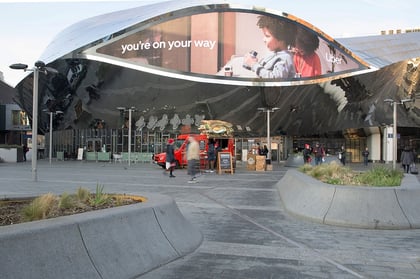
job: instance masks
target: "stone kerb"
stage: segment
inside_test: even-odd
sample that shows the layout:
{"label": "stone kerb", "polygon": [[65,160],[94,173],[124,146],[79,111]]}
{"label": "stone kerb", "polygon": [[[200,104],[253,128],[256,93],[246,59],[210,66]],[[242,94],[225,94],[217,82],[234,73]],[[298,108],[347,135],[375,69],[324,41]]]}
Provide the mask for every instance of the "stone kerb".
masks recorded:
{"label": "stone kerb", "polygon": [[277,184],[277,188],[284,206],[286,210],[292,214],[324,224],[352,227],[357,228],[380,229],[401,229],[420,228],[420,218],[417,213],[420,212],[420,187],[406,187],[405,185],[413,176],[408,176],[403,179],[403,184],[399,187],[372,187],[352,186],[332,185],[321,182],[296,170],[290,169],[285,175]]}
{"label": "stone kerb", "polygon": [[133,278],[193,251],[202,243],[202,234],[186,220],[171,197],[157,194],[149,194],[147,202],[51,219],[2,227],[0,229],[0,277],[5,279],[12,278],[41,278],[45,279],[54,278]]}

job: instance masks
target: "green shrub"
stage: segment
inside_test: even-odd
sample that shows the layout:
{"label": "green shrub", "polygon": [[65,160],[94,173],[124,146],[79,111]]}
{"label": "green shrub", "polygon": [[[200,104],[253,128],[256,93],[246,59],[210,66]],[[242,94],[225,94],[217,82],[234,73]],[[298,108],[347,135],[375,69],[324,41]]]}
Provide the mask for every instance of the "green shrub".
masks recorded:
{"label": "green shrub", "polygon": [[90,192],[86,189],[79,187],[77,190],[76,195],[78,199],[80,202],[84,202],[88,201],[88,200],[90,196]]}
{"label": "green shrub", "polygon": [[378,186],[400,186],[403,175],[402,171],[395,170],[391,170],[382,166],[378,166],[357,176],[357,180],[362,184]]}
{"label": "green shrub", "polygon": [[342,184],[342,180],[341,180],[338,178],[327,178],[326,183],[334,185],[340,185]]}
{"label": "green shrub", "polygon": [[299,170],[325,183],[337,185],[356,185],[384,187],[385,186],[400,186],[403,175],[402,171],[392,170],[384,166],[378,166],[364,172],[356,172],[333,161],[328,164],[322,164],[317,166],[313,166],[306,164],[300,167]]}
{"label": "green shrub", "polygon": [[110,198],[108,195],[103,192],[104,186],[97,184],[96,189],[96,191],[94,197],[89,199],[89,201],[92,206],[97,206],[107,203]]}
{"label": "green shrub", "polygon": [[36,198],[26,207],[23,210],[23,214],[24,220],[29,221],[39,220],[47,218],[49,212],[53,211],[54,208],[57,202],[57,197],[55,197],[52,193],[48,193],[48,194],[43,195]]}
{"label": "green shrub", "polygon": [[32,200],[25,200],[24,207],[20,210],[21,206],[17,206],[16,211],[12,212],[14,216],[18,216],[17,218],[9,219],[13,221],[7,224],[14,224],[18,219],[18,223],[39,220],[80,213],[98,209],[124,205],[141,202],[145,202],[147,199],[139,196],[108,194],[104,194],[104,186],[97,184],[95,195],[91,193],[87,190],[82,188],[78,189],[76,194],[70,194],[64,193],[60,196],[55,196],[50,193],[40,196]]}
{"label": "green shrub", "polygon": [[73,196],[66,193],[63,193],[60,198],[60,199],[58,207],[61,209],[66,209],[74,207],[77,203],[77,202],[74,195]]}

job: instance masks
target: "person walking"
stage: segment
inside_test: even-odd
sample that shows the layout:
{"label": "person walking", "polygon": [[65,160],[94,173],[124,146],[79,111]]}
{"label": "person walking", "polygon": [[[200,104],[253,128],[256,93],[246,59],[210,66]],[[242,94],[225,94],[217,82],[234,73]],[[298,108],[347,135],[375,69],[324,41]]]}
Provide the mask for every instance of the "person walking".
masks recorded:
{"label": "person walking", "polygon": [[346,154],[345,147],[343,146],[341,146],[341,148],[339,152],[339,159],[343,166],[345,165],[346,161]]}
{"label": "person walking", "polygon": [[200,153],[199,145],[196,139],[192,136],[189,137],[189,142],[187,150],[188,174],[189,173],[191,177],[191,179],[187,182],[190,183],[196,183],[196,170],[197,164],[199,160],[199,151]]}
{"label": "person walking", "polygon": [[401,155],[401,162],[405,172],[408,173],[409,173],[410,169],[410,167],[414,162],[414,158],[413,153],[410,148],[406,146],[402,152]]}
{"label": "person walking", "polygon": [[166,169],[164,172],[165,175],[167,170],[168,172],[169,170],[169,177],[174,178],[173,172],[176,164],[174,152],[174,148],[173,143],[174,145],[174,139],[170,138],[168,139],[168,143],[166,147],[166,166],[165,164]]}
{"label": "person walking", "polygon": [[22,146],[23,154],[23,161],[27,161],[26,154],[29,150],[28,146],[25,144]]}
{"label": "person walking", "polygon": [[362,154],[364,161],[364,166],[368,166],[368,159],[370,152],[369,154],[369,150],[368,147],[365,147],[365,149],[362,153]]}

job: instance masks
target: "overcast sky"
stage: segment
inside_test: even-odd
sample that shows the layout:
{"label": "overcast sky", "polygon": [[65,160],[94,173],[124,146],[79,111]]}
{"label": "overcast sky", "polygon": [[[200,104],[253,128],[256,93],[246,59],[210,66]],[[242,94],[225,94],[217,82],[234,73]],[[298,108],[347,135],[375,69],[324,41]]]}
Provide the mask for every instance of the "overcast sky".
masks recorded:
{"label": "overcast sky", "polygon": [[[23,72],[9,69],[9,65],[17,62],[32,65],[38,59],[46,47],[60,31],[73,24],[84,19],[109,12],[127,9],[155,2],[164,2],[147,0],[141,1],[24,1],[6,1],[0,0],[0,23],[2,27],[0,59],[0,70],[3,74],[5,82],[14,87],[24,76]],[[309,22],[334,38],[373,35],[379,35],[381,30],[397,29],[420,28],[420,17],[418,13],[420,9],[420,0],[356,0],[348,1],[326,0],[258,0],[232,0],[231,3],[242,4],[249,6],[258,2],[258,6],[292,14]]]}

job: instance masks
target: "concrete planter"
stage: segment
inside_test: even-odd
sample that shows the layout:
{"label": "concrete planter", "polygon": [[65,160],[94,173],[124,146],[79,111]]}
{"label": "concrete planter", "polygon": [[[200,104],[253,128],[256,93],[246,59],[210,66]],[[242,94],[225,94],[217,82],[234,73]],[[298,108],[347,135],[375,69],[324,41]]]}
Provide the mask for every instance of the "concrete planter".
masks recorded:
{"label": "concrete planter", "polygon": [[97,155],[97,160],[100,161],[110,161],[111,158],[110,153],[111,152],[98,152]]}
{"label": "concrete planter", "polygon": [[286,174],[277,184],[277,188],[284,206],[289,213],[317,222],[325,224],[352,227],[357,228],[380,229],[405,229],[420,228],[420,198],[420,188],[417,179],[414,175],[406,175],[403,179],[401,187],[374,187],[352,186],[332,185],[324,183],[302,173],[297,170],[288,170]]}
{"label": "concrete planter", "polygon": [[156,194],[149,194],[147,202],[45,220],[0,227],[0,273],[2,279],[33,278],[47,279],[60,278],[134,278],[163,264],[170,262],[195,250],[202,242],[202,234],[186,220],[179,210],[173,199],[167,196]]}
{"label": "concrete planter", "polygon": [[23,161],[23,153],[22,148],[0,148],[0,157],[4,162],[13,163],[19,162]]}

